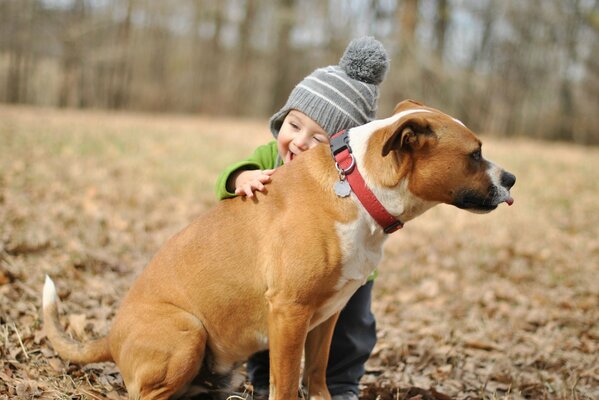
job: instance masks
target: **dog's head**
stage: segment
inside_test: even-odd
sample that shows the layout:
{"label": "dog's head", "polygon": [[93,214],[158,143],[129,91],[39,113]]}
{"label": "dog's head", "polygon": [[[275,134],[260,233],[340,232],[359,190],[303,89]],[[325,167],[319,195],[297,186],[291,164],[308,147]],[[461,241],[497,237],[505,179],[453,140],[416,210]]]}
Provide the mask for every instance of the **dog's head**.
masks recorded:
{"label": "dog's head", "polygon": [[[352,143],[356,142],[362,153],[359,157],[360,168],[364,169],[369,184],[388,207],[408,220],[438,203],[450,204],[469,211],[482,213],[492,211],[502,202],[513,203],[509,190],[515,183],[516,177],[483,157],[481,140],[460,121],[437,110],[408,99],[398,104],[392,117],[375,121],[356,129],[351,136]],[[392,200],[397,198],[398,190],[402,201]]]}

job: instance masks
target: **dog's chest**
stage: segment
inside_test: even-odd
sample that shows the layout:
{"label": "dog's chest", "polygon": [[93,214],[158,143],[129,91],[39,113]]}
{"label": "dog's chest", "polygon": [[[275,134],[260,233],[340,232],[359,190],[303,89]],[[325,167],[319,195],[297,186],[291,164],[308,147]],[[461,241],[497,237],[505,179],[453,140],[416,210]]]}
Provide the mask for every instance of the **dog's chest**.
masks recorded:
{"label": "dog's chest", "polygon": [[335,285],[335,295],[325,301],[321,306],[311,324],[314,327],[342,309],[358,288],[365,283],[380,261],[382,254],[382,245],[385,237],[361,218],[351,223],[337,225],[337,233],[341,249],[342,256],[341,273],[339,279]]}
{"label": "dog's chest", "polygon": [[362,214],[358,219],[350,223],[342,224],[338,224],[336,228],[341,250],[342,259],[341,275],[336,288],[341,289],[348,281],[358,281],[363,284],[379,263],[382,256],[382,247],[385,237],[383,233],[379,230]]}

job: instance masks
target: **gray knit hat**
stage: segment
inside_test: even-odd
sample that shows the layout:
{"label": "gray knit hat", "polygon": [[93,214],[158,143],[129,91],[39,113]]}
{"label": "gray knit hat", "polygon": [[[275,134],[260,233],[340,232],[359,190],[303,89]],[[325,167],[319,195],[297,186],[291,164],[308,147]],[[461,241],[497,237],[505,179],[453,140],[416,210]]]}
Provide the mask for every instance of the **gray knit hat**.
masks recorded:
{"label": "gray knit hat", "polygon": [[381,43],[372,37],[363,37],[350,42],[340,60],[339,65],[335,65],[317,69],[301,81],[292,91],[285,105],[275,114],[270,118],[270,127],[272,134],[276,138],[287,114],[293,109],[300,111],[315,121],[330,135],[342,130],[364,124],[374,119],[379,92],[378,86],[384,78],[389,62],[386,51]]}

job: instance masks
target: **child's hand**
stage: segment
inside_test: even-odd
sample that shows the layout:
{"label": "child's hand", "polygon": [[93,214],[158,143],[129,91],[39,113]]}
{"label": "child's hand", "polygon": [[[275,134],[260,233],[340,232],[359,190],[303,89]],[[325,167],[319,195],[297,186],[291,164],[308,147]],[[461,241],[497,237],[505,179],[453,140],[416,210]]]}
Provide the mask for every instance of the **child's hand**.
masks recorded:
{"label": "child's hand", "polygon": [[275,169],[268,169],[266,170],[250,170],[242,171],[234,178],[235,194],[243,196],[252,197],[254,196],[253,192],[257,190],[261,192],[265,190],[265,185],[271,181],[271,176]]}

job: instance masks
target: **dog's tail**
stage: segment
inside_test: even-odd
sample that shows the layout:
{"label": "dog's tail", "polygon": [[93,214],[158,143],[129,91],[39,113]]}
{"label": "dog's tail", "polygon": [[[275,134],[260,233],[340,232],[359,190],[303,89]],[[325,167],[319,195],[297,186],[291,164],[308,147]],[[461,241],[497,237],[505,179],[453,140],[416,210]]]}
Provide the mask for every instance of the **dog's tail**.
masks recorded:
{"label": "dog's tail", "polygon": [[60,324],[58,317],[58,311],[57,307],[58,299],[55,286],[52,280],[46,276],[43,292],[43,309],[44,327],[46,334],[55,350],[62,358],[80,364],[91,363],[105,361],[114,361],[110,351],[107,337],[100,338],[83,343],[75,340],[68,336]]}

